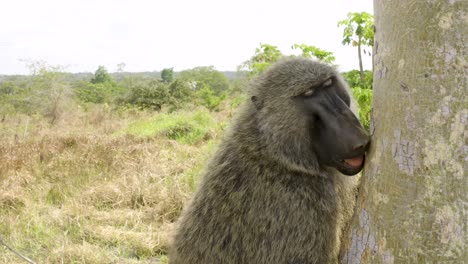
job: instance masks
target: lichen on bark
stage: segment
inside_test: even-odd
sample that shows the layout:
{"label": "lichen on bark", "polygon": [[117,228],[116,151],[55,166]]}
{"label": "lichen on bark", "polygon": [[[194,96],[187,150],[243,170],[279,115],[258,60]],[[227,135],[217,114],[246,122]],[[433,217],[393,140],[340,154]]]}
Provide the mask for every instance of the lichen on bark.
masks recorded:
{"label": "lichen on bark", "polygon": [[441,1],[391,0],[387,1],[374,1],[376,30],[374,50],[374,96],[371,126],[372,144],[367,157],[354,219],[348,234],[344,239],[341,258],[342,263],[462,263],[468,259],[466,214],[468,203],[466,192],[468,188],[468,137],[467,132],[468,118],[466,37],[468,33],[468,1],[446,0]]}

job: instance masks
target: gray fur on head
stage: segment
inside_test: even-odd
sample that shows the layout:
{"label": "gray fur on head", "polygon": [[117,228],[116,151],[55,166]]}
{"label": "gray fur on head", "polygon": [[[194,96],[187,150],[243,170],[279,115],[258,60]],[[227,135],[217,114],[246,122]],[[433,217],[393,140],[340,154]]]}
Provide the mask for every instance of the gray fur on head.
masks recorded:
{"label": "gray fur on head", "polygon": [[[318,173],[319,167],[316,155],[310,149],[310,141],[313,140],[307,132],[308,131],[306,117],[300,114],[300,109],[290,107],[291,103],[291,97],[297,96],[332,76],[338,75],[334,68],[328,65],[308,59],[300,58],[284,58],[269,69],[256,80],[251,88],[250,93],[262,102],[263,107],[255,113],[258,121],[259,139],[265,143],[268,152],[268,156],[276,159],[292,169],[308,173]],[[288,133],[285,133],[285,128],[289,129]],[[294,126],[290,125],[294,121]]]}

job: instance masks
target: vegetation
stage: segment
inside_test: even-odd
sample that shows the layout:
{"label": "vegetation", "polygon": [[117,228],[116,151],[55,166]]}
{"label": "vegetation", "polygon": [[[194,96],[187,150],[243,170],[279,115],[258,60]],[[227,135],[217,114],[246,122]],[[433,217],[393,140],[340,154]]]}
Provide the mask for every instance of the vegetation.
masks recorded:
{"label": "vegetation", "polygon": [[300,49],[302,52],[301,56],[303,57],[310,58],[315,58],[326,63],[332,64],[335,60],[335,57],[332,52],[327,51],[316,47],[304,44],[294,44],[291,49]]}
{"label": "vegetation", "polygon": [[372,71],[364,71],[364,80],[361,79],[359,70],[351,70],[342,74],[350,86],[354,97],[355,98],[359,108],[359,118],[365,128],[369,129],[370,125],[371,103],[372,103],[373,91],[372,89],[373,75]]}
{"label": "vegetation", "polygon": [[370,126],[370,121],[371,105],[373,93],[373,91],[369,89],[364,89],[359,87],[355,87],[351,89],[353,96],[358,104],[359,114],[359,118],[364,127],[368,130]]}
{"label": "vegetation", "polygon": [[148,120],[143,120],[129,125],[125,133],[141,137],[166,137],[169,139],[175,140],[181,143],[192,144],[196,144],[207,140],[213,138],[214,129],[217,131],[223,127],[218,127],[213,118],[208,111],[199,110],[194,112],[188,113],[184,111],[158,115]]}
{"label": "vegetation", "polygon": [[111,77],[107,71],[104,66],[99,66],[90,82],[94,84],[103,83],[113,83],[113,81]]}
{"label": "vegetation", "polygon": [[259,74],[264,71],[267,67],[277,61],[282,55],[282,54],[277,47],[272,45],[266,44],[260,44],[260,47],[255,49],[255,54],[248,60],[243,63],[239,66],[239,70],[247,71],[250,77],[255,76]]}
{"label": "vegetation", "polygon": [[[0,236],[10,246],[41,263],[150,263],[158,260],[165,264],[169,234],[182,207],[194,189],[202,165],[218,140],[222,128],[217,124],[222,123],[227,115],[210,115],[208,111],[202,110],[193,113],[185,111],[174,114],[158,114],[129,110],[117,113],[95,106],[85,111],[78,108],[67,114],[67,118],[52,126],[42,117],[35,115],[30,117],[22,114],[7,117],[0,125],[0,189]],[[16,256],[0,246],[0,263],[18,263]]]}
{"label": "vegetation", "polygon": [[164,83],[168,83],[172,82],[173,78],[173,68],[166,68],[162,70],[161,74],[161,78]]}
{"label": "vegetation", "polygon": [[131,105],[136,106],[141,109],[161,110],[163,106],[170,104],[170,95],[169,91],[168,86],[161,82],[157,81],[140,81],[129,89],[126,95],[121,99],[121,103],[125,103]]}
{"label": "vegetation", "polygon": [[372,15],[366,12],[355,12],[351,13],[348,13],[348,18],[338,22],[338,26],[343,26],[343,38],[342,45],[348,45],[350,44],[358,48],[358,52],[359,68],[361,80],[364,80],[365,77],[362,62],[362,51],[365,53],[371,54],[370,52],[362,49],[363,46],[367,46],[372,47],[374,42],[373,17]]}
{"label": "vegetation", "polygon": [[214,94],[218,96],[228,91],[229,87],[229,80],[221,72],[217,71],[214,67],[210,66],[211,67],[197,67],[190,70],[182,71],[178,78],[186,81],[190,83],[194,91],[196,91],[206,87],[213,91]]}

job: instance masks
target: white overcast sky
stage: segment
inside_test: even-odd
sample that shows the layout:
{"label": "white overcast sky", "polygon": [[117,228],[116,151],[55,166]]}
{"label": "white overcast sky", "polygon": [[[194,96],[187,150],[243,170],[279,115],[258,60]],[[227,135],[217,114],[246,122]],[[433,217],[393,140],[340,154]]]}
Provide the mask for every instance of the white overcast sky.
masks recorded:
{"label": "white overcast sky", "polygon": [[[253,55],[256,47],[263,43],[275,45],[285,54],[293,54],[290,48],[294,43],[313,45],[326,50],[334,52],[341,70],[358,69],[357,48],[341,46],[342,30],[337,27],[337,22],[345,18],[348,12],[373,12],[372,0],[290,0],[286,1],[264,0],[146,0],[109,1],[99,0],[62,1],[46,0],[6,0],[0,2],[0,74],[24,74],[29,72],[25,66],[24,59],[45,61],[49,64],[65,66],[68,72],[94,72],[99,65],[103,65],[111,72],[115,71],[118,63],[126,63],[124,71],[158,71],[171,66],[177,71],[200,66],[214,66],[219,70],[235,70],[238,65]],[[365,68],[371,68],[371,61],[368,56],[364,62]]]}

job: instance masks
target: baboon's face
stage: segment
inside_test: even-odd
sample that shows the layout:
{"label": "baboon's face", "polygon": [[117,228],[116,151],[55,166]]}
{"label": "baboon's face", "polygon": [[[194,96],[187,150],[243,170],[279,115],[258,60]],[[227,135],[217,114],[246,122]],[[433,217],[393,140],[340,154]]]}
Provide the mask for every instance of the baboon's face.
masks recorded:
{"label": "baboon's face", "polygon": [[334,68],[322,63],[302,58],[294,58],[285,60],[274,65],[259,78],[253,90],[252,102],[256,109],[256,119],[260,137],[270,156],[293,169],[308,172],[315,173],[323,166],[335,168],[345,175],[353,175],[359,172],[364,165],[364,154],[368,147],[370,139],[368,133],[364,130],[356,117],[350,109],[350,99],[346,84],[336,72]]}
{"label": "baboon's face", "polygon": [[311,147],[318,157],[319,164],[334,167],[342,173],[346,175],[353,175],[358,173],[364,166],[365,152],[368,148],[370,142],[370,138],[350,108],[350,98],[346,90],[345,85],[341,78],[331,75],[319,84],[311,87],[294,97],[294,101],[298,104],[302,114],[306,115],[307,128],[309,132]]}

